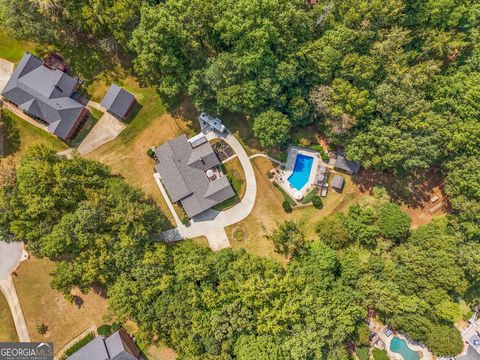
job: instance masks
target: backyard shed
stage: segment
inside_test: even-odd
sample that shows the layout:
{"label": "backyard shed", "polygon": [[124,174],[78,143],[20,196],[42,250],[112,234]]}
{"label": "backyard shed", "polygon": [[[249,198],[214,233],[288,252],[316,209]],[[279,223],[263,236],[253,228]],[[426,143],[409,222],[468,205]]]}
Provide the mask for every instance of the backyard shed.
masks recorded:
{"label": "backyard shed", "polygon": [[335,168],[344,172],[350,175],[352,175],[358,173],[360,166],[357,162],[351,161],[346,159],[343,154],[339,154],[337,157],[335,164]]}
{"label": "backyard shed", "polygon": [[332,188],[335,190],[340,192],[343,188],[344,184],[344,179],[343,177],[339,175],[335,175],[332,182]]}
{"label": "backyard shed", "polygon": [[115,84],[112,84],[109,89],[107,93],[101,102],[101,106],[105,108],[111,114],[122,119],[125,119],[133,108],[136,103],[136,100],[133,94],[132,94]]}

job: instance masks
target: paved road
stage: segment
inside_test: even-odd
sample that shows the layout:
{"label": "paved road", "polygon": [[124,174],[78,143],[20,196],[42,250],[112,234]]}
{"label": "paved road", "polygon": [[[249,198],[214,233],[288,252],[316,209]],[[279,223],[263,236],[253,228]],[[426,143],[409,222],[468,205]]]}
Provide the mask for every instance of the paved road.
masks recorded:
{"label": "paved road", "polygon": [[469,346],[466,354],[459,356],[456,357],[457,360],[480,360],[480,354],[471,346]]}
{"label": "paved road", "polygon": [[230,246],[227,235],[224,229],[226,227],[239,222],[248,216],[252,210],[255,202],[257,187],[255,175],[250,159],[239,141],[231,133],[220,134],[213,131],[209,131],[205,133],[208,140],[216,138],[221,138],[232,147],[241,163],[244,170],[246,181],[246,191],[240,203],[231,208],[221,212],[211,209],[193,218],[188,226],[182,224],[169,200],[165,190],[162,185],[158,174],[153,174],[177,224],[177,228],[163,232],[160,237],[166,241],[175,241],[202,236],[206,237],[212,250],[217,251],[226,248]]}

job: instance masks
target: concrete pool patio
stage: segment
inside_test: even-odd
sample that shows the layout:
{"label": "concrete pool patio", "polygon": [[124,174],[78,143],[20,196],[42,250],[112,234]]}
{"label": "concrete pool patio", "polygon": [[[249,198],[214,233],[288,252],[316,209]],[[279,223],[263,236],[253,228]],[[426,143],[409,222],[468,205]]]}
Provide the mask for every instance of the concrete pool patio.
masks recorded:
{"label": "concrete pool patio", "polygon": [[[308,149],[292,145],[288,147],[287,154],[287,161],[285,165],[285,169],[281,172],[278,183],[283,189],[295,199],[299,200],[303,197],[313,188],[319,165],[323,165],[323,163],[320,159],[320,155],[318,151]],[[302,155],[313,158],[309,176],[307,181],[301,189],[295,189],[288,180],[294,172],[296,160],[298,155]]]}

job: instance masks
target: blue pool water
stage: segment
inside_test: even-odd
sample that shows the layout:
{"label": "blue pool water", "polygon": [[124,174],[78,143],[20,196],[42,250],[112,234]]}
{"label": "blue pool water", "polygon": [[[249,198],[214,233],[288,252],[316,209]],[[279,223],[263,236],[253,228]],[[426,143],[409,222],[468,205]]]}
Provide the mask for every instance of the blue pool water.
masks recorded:
{"label": "blue pool water", "polygon": [[390,350],[393,352],[398,353],[402,356],[404,360],[419,360],[419,356],[418,353],[410,349],[407,344],[406,341],[397,337],[393,337],[390,346]]}
{"label": "blue pool water", "polygon": [[288,179],[289,182],[295,189],[300,190],[303,188],[308,181],[310,174],[313,162],[313,157],[308,156],[300,154],[298,154],[296,158],[294,167],[292,175]]}

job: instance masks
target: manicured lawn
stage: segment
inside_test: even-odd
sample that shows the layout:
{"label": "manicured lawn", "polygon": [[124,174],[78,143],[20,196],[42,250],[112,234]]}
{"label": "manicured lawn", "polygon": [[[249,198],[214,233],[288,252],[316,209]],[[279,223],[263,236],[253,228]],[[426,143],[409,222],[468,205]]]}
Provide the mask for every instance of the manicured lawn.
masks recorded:
{"label": "manicured lawn", "polygon": [[6,33],[4,29],[0,27],[0,58],[2,58],[15,63],[19,61],[25,52],[28,51],[35,54],[35,50],[36,44],[31,42],[17,40],[11,37]]}
{"label": "manicured lawn", "polygon": [[20,140],[20,145],[18,150],[16,153],[17,156],[23,154],[27,147],[32,144],[39,143],[46,145],[51,147],[57,151],[67,150],[68,146],[56,137],[47,132],[32,125],[11,112],[3,108],[2,113],[4,117],[9,117],[13,122],[15,127],[19,130]]}
{"label": "manicured lawn", "polygon": [[0,339],[1,342],[14,342],[18,341],[18,339],[15,328],[13,320],[11,316],[10,310],[6,301],[2,293],[0,292]]}
{"label": "manicured lawn", "polygon": [[226,175],[229,179],[232,186],[236,194],[237,195],[219,204],[214,207],[215,210],[222,211],[232,207],[240,202],[244,195],[246,190],[246,181],[244,171],[240,161],[237,156],[226,163],[222,164],[222,170]]}
{"label": "manicured lawn", "polygon": [[[92,291],[86,295],[75,293],[83,299],[83,304],[79,307],[66,301],[61,293],[50,288],[51,274],[54,268],[54,263],[45,259],[33,259],[21,263],[17,271],[18,276],[14,277],[14,282],[25,317],[30,336],[32,341],[53,342],[57,352],[67,343],[92,325],[101,325],[106,311],[106,300]],[[40,335],[37,330],[37,325],[44,323],[48,328],[46,335]]]}

